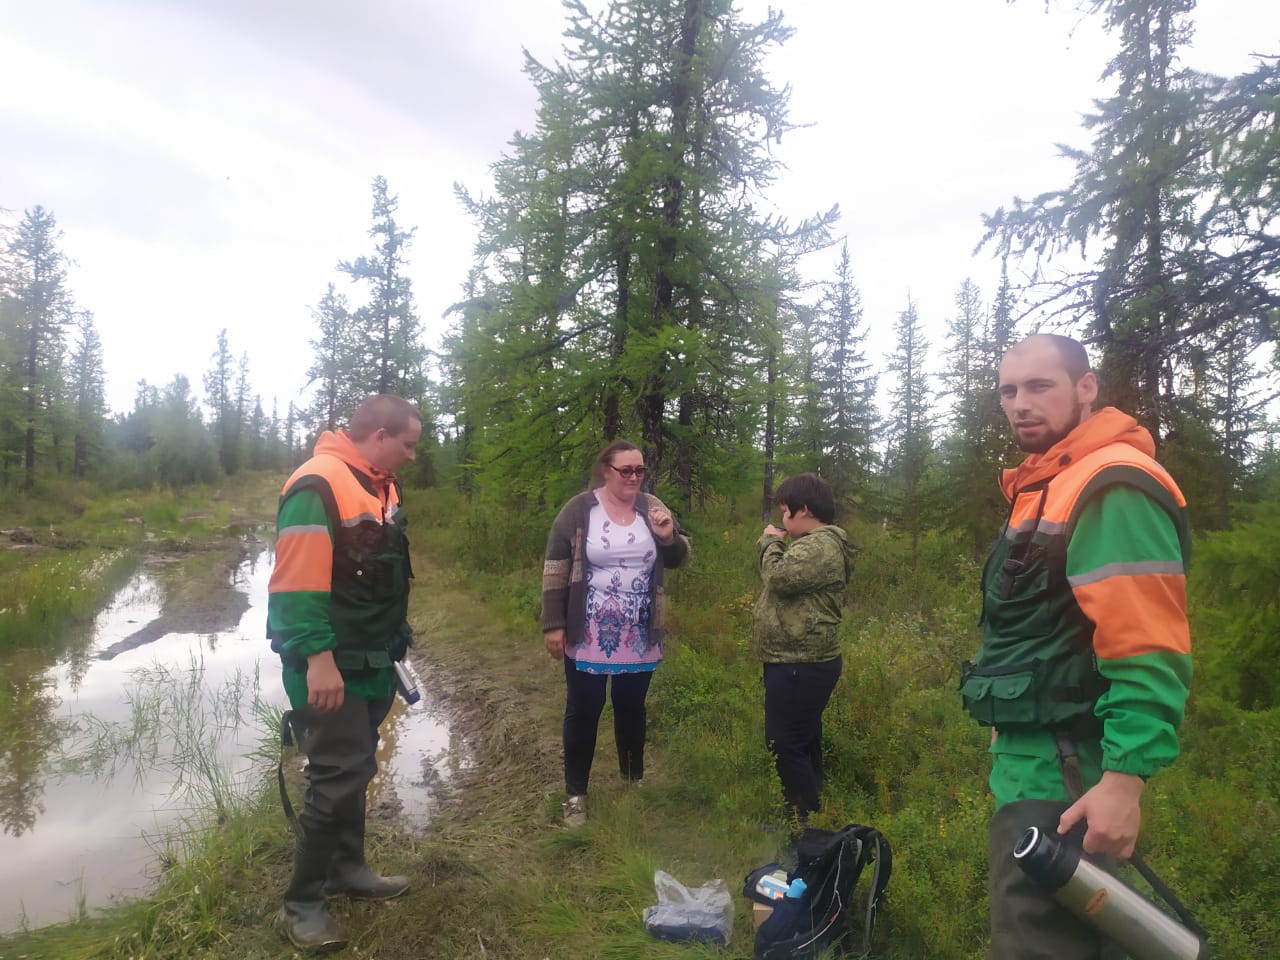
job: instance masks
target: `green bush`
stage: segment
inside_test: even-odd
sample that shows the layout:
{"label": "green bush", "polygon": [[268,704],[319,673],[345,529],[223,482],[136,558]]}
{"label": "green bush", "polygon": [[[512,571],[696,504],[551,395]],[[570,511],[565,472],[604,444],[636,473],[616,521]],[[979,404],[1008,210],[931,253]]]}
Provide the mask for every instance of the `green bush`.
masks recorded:
{"label": "green bush", "polygon": [[1280,658],[1276,654],[1276,638],[1280,636],[1280,501],[1257,504],[1246,517],[1229,530],[1210,533],[1196,541],[1188,586],[1198,687],[1206,688],[1243,706],[1256,709],[1280,706]]}

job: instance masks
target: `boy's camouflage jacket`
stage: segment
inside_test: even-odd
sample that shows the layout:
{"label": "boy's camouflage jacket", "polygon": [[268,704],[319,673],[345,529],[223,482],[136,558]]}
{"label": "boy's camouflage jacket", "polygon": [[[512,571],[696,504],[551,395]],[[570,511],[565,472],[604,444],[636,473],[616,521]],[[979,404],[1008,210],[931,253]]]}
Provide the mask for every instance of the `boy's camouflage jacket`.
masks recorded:
{"label": "boy's camouflage jacket", "polygon": [[753,651],[760,660],[773,663],[818,662],[834,659],[840,653],[837,634],[856,551],[841,528],[826,524],[795,540],[788,548],[782,538],[771,534],[763,534],[757,544],[763,589],[754,609],[753,622]]}

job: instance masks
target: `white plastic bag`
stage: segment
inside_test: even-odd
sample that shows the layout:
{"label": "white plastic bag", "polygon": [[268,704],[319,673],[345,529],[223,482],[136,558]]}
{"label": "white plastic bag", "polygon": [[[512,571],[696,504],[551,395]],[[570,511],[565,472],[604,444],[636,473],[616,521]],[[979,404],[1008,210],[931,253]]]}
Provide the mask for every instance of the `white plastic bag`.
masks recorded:
{"label": "white plastic bag", "polygon": [[689,889],[668,873],[660,870],[655,872],[654,880],[658,903],[645,909],[643,916],[646,931],[660,939],[679,942],[705,941],[728,945],[733,925],[733,901],[722,879],[714,879],[695,889]]}

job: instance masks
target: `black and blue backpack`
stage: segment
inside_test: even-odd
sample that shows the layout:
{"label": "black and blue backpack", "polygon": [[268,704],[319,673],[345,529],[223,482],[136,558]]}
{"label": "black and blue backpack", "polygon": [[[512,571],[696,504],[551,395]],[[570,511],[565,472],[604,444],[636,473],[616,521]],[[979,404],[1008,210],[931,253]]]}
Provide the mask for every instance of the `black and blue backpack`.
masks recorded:
{"label": "black and blue backpack", "polygon": [[797,867],[787,873],[788,884],[797,879],[805,881],[801,896],[774,899],[757,890],[757,883],[767,875],[783,869],[777,862],[761,866],[745,876],[743,894],[750,900],[771,905],[774,909],[756,930],[753,960],[807,960],[836,945],[848,949],[848,937],[856,928],[853,901],[860,877],[868,864],[873,864],[869,890],[861,918],[862,944],[855,956],[870,956],[876,918],[891,872],[892,856],[889,842],[874,828],[853,823],[836,832],[807,827],[796,841]]}

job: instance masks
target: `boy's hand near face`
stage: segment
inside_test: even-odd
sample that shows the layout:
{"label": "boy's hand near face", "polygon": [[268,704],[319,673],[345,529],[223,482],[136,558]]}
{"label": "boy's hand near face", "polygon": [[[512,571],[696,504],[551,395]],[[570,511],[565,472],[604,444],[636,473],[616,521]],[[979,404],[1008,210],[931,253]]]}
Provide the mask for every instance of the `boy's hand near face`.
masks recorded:
{"label": "boy's hand near face", "polygon": [[768,524],[764,529],[763,533],[766,535],[772,535],[784,538],[787,536],[786,530],[777,527],[772,524]]}

